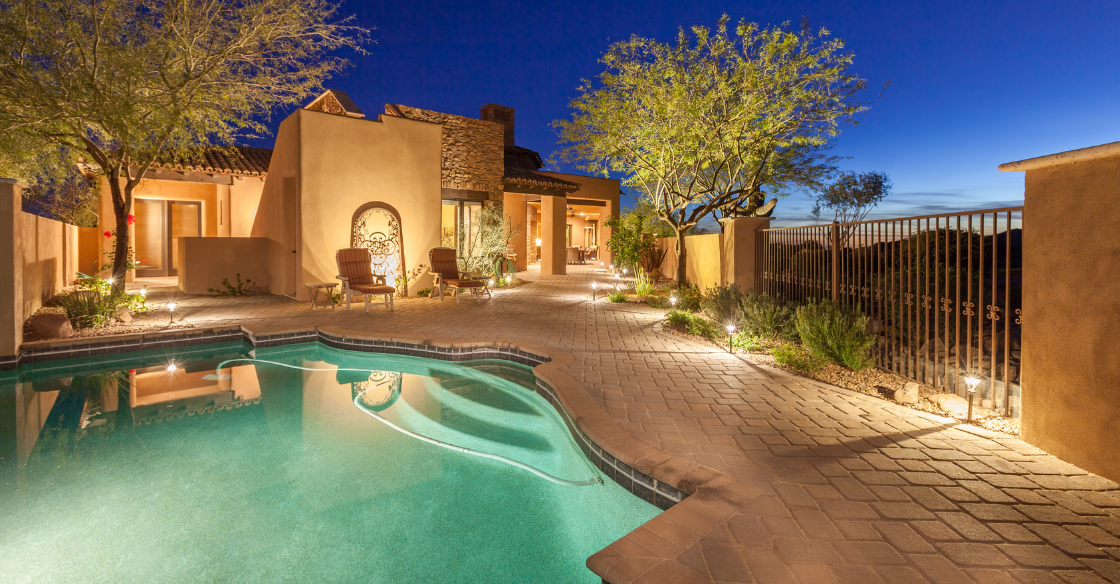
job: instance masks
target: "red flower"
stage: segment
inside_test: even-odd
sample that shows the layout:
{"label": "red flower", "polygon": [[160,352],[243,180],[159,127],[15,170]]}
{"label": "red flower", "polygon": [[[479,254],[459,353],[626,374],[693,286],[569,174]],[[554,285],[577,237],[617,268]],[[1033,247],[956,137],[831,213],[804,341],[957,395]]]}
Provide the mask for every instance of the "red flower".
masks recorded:
{"label": "red flower", "polygon": [[131,214],[127,216],[127,224],[132,226],[135,222],[135,216]]}
{"label": "red flower", "polygon": [[110,231],[107,231],[103,233],[106,238],[110,238],[112,237],[112,233]]}

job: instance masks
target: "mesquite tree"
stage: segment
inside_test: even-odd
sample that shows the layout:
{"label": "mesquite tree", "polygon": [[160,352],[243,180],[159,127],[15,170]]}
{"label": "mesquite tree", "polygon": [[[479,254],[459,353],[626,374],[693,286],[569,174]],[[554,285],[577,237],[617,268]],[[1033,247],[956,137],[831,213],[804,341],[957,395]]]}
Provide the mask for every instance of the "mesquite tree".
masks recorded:
{"label": "mesquite tree", "polygon": [[336,52],[347,47],[361,52],[369,31],[354,25],[351,17],[339,17],[337,3],[326,0],[5,0],[0,9],[0,172],[18,178],[53,173],[36,166],[63,153],[64,164],[82,163],[108,180],[117,228],[114,252],[114,288],[123,289],[129,245],[127,219],[133,203],[133,191],[157,157],[196,147],[232,144],[238,138],[268,133],[263,121],[278,106],[298,104],[318,89],[326,78],[348,65]]}
{"label": "mesquite tree", "polygon": [[838,174],[835,180],[823,188],[816,194],[810,217],[819,222],[822,209],[832,210],[834,221],[842,225],[841,237],[845,241],[850,238],[854,227],[846,224],[861,222],[885,198],[890,195],[893,185],[886,173],[876,171],[859,173],[847,171]]}
{"label": "mesquite tree", "polygon": [[834,170],[834,158],[826,154],[841,125],[866,108],[855,96],[866,85],[848,70],[853,56],[826,30],[788,30],[784,26],[762,29],[757,24],[742,22],[729,34],[725,15],[713,30],[700,26],[680,31],[674,44],[638,37],[612,44],[601,60],[606,69],[595,82],[585,80],[570,105],[574,111],[570,119],[553,122],[563,145],[556,158],[597,174],[620,173],[626,185],[637,187],[676,233],[677,283],[684,285],[687,269],[684,236],[704,217],[768,215],[775,201],[764,204],[765,193],[781,196],[796,188],[816,188]]}

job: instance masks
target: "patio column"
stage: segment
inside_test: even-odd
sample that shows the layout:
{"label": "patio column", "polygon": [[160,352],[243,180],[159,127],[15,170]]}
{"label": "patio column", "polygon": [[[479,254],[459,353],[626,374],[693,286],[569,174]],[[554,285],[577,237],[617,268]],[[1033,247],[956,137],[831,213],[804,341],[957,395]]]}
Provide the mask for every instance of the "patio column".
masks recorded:
{"label": "patio column", "polygon": [[527,269],[528,259],[526,224],[527,214],[524,195],[512,193],[505,193],[503,207],[504,216],[510,222],[512,229],[511,251],[516,255],[515,263],[517,271],[523,271]]}
{"label": "patio column", "polygon": [[767,229],[772,217],[744,217],[742,218],[724,218],[719,221],[723,225],[722,254],[724,261],[722,278],[725,285],[736,284],[743,293],[755,288],[756,232],[761,229]]}
{"label": "patio column", "polygon": [[601,209],[599,221],[598,256],[601,262],[608,266],[614,263],[613,254],[606,245],[613,233],[613,229],[605,225],[606,221],[612,216],[619,214],[617,196],[615,200],[607,200],[605,206]]}
{"label": "patio column", "polygon": [[541,196],[541,231],[542,235],[541,270],[541,275],[566,275],[566,220],[567,200],[566,196]]}

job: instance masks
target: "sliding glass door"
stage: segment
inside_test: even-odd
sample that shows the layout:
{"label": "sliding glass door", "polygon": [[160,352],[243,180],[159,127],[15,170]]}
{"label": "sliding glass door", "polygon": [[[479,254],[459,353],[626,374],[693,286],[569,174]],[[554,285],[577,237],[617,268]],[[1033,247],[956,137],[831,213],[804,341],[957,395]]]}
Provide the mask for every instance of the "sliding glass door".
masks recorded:
{"label": "sliding glass door", "polygon": [[201,236],[201,203],[196,201],[173,201],[146,199],[136,199],[134,203],[135,229],[135,256],[138,263],[137,276],[141,277],[164,276],[175,276],[178,272],[178,260],[179,238]]}

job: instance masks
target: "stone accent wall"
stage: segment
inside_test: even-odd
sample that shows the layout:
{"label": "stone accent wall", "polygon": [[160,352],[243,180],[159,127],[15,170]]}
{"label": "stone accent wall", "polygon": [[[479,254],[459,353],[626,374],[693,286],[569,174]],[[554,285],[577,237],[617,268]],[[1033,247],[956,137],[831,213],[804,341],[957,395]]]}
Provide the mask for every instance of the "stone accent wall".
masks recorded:
{"label": "stone accent wall", "polygon": [[[489,193],[491,201],[501,201],[503,193],[504,157],[504,129],[501,124],[406,106],[398,105],[397,109],[407,118],[442,124],[442,188],[484,191]],[[387,113],[392,114],[391,109],[387,107]]]}
{"label": "stone accent wall", "polygon": [[529,264],[538,261],[536,244],[535,242],[536,238],[538,218],[535,208],[530,205],[526,205],[526,223],[527,255]]}

